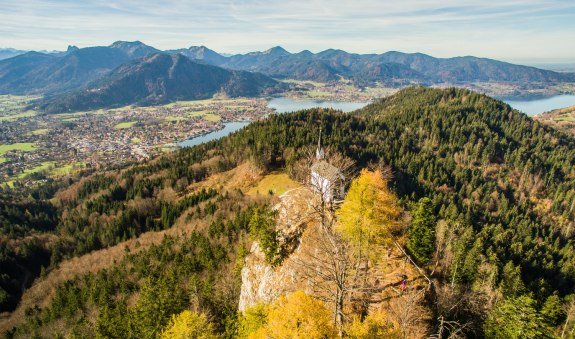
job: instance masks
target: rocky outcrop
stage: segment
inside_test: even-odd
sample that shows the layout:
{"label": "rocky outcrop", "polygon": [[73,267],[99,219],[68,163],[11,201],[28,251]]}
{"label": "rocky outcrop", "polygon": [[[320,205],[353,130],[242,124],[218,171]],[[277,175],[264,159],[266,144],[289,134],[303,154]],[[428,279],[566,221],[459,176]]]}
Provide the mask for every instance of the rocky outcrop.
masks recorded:
{"label": "rocky outcrop", "polygon": [[315,196],[304,187],[287,192],[280,197],[280,203],[274,207],[278,214],[276,228],[278,235],[278,240],[281,246],[288,249],[289,257],[284,260],[281,265],[274,267],[267,263],[265,255],[257,242],[252,243],[250,254],[246,257],[244,266],[241,272],[242,282],[239,305],[239,310],[242,311],[251,306],[258,303],[268,303],[273,301],[280,295],[300,289],[306,290],[299,273],[300,269],[301,252],[307,248],[306,244],[302,245],[301,241],[303,232],[311,225],[317,222],[312,204]]}
{"label": "rocky outcrop", "polygon": [[[280,197],[280,203],[274,208],[278,211],[276,228],[280,245],[292,250],[278,267],[273,267],[266,262],[265,256],[258,243],[253,242],[250,253],[246,258],[241,274],[242,281],[239,304],[239,310],[243,311],[258,303],[271,303],[281,295],[301,290],[311,295],[325,297],[326,289],[331,289],[329,282],[319,284],[314,277],[321,275],[323,269],[329,266],[330,258],[326,256],[326,241],[319,224],[318,215],[313,207],[317,199],[309,190],[302,188],[288,192]],[[373,302],[372,307],[387,308],[391,302],[398,303],[406,294],[406,290],[415,291],[422,290],[428,283],[397,247],[393,246],[382,252],[383,260],[375,267],[370,267],[370,280],[374,290],[370,298]]]}

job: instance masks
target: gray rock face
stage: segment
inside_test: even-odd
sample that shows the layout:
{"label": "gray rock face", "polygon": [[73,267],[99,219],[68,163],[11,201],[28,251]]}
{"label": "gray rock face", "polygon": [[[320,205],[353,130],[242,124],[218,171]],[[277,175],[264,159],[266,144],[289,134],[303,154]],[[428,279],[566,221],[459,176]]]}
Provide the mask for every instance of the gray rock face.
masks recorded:
{"label": "gray rock face", "polygon": [[252,246],[250,255],[246,258],[246,262],[241,272],[242,282],[238,309],[243,312],[246,309],[260,302],[268,303],[274,300],[278,295],[278,286],[276,284],[276,275],[273,269],[265,260],[265,256],[258,243],[254,242]]}
{"label": "gray rock face", "polygon": [[317,223],[312,205],[314,200],[313,194],[308,190],[303,188],[288,192],[280,197],[280,203],[274,207],[278,212],[276,228],[280,245],[286,245],[291,253],[279,266],[273,267],[266,262],[265,255],[257,242],[252,243],[250,254],[246,257],[244,266],[241,272],[242,282],[238,310],[242,311],[258,303],[270,303],[277,299],[280,295],[299,290],[309,291],[302,269],[303,252],[310,250],[308,242],[304,242],[302,235],[310,226]]}

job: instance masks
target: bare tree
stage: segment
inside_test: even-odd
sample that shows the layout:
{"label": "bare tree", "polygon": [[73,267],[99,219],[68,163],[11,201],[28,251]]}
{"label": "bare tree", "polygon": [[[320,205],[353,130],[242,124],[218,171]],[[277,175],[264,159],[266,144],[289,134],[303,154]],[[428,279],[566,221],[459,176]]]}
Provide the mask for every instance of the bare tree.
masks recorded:
{"label": "bare tree", "polygon": [[[334,321],[339,330],[339,335],[343,336],[343,326],[346,320],[345,314],[352,309],[361,314],[367,314],[370,305],[382,301],[373,299],[376,294],[390,288],[395,284],[384,285],[380,283],[381,277],[371,273],[376,263],[370,260],[371,255],[356,250],[335,231],[336,217],[335,212],[343,200],[345,191],[340,189],[347,186],[349,180],[355,176],[353,162],[348,158],[330,150],[319,153],[319,146],[315,154],[308,149],[308,156],[300,161],[294,169],[299,179],[310,190],[315,193],[315,199],[310,203],[319,225],[315,232],[309,232],[311,239],[306,239],[315,245],[311,250],[301,255],[299,259],[294,261],[300,268],[301,275],[314,295],[333,307]],[[370,251],[383,253],[381,245],[374,245]],[[390,169],[385,167],[385,173],[387,180],[391,175]]]}
{"label": "bare tree", "polygon": [[437,326],[435,333],[432,337],[437,338],[464,338],[468,333],[479,331],[479,327],[485,315],[486,306],[488,303],[487,296],[480,292],[473,291],[469,288],[462,287],[458,285],[445,284],[438,287],[435,291],[434,295],[436,319]]}
{"label": "bare tree", "polygon": [[[346,321],[346,314],[353,309],[358,313],[366,315],[371,304],[382,302],[382,298],[374,298],[380,293],[388,289],[394,289],[399,283],[381,284],[382,277],[375,273],[381,270],[368,254],[358,255],[357,251],[335,231],[336,217],[335,211],[343,201],[344,193],[339,187],[347,187],[349,180],[355,176],[353,161],[338,153],[331,150],[319,152],[320,146],[314,153],[312,147],[306,150],[307,156],[298,161],[291,169],[291,175],[301,181],[306,188],[315,193],[310,203],[310,208],[317,222],[317,230],[306,233],[306,241],[315,245],[293,261],[298,266],[301,278],[314,295],[333,307],[334,322],[338,328],[340,336],[343,336],[343,326]],[[394,317],[405,333],[410,333],[413,327],[419,324],[426,315],[425,309],[421,305],[424,295],[431,285],[431,281],[425,273],[409,256],[394,237],[388,245],[395,244],[402,254],[428,281],[427,287],[420,291],[410,291],[405,296],[403,291],[397,291],[398,302],[394,301],[395,305]],[[389,167],[378,164],[387,180],[391,179],[392,173]],[[370,251],[383,252],[383,244],[374,244]],[[314,173],[321,178],[314,177]]]}
{"label": "bare tree", "polygon": [[425,321],[428,312],[422,305],[425,295],[425,290],[420,290],[411,288],[390,301],[389,310],[389,315],[392,320],[398,323],[404,338],[415,337],[421,337],[424,333],[417,333],[421,325]]}
{"label": "bare tree", "polygon": [[334,321],[338,328],[341,337],[343,333],[344,313],[345,301],[349,298],[350,290],[349,281],[350,268],[356,266],[346,244],[334,230],[335,216],[335,209],[342,201],[345,188],[354,172],[354,161],[330,149],[324,150],[319,145],[315,152],[312,147],[304,150],[305,154],[291,169],[291,174],[308,189],[315,193],[313,198],[309,203],[313,214],[319,225],[316,232],[310,232],[312,238],[307,240],[315,244],[314,250],[303,254],[301,259],[294,261],[300,268],[304,280],[316,297],[333,306]]}

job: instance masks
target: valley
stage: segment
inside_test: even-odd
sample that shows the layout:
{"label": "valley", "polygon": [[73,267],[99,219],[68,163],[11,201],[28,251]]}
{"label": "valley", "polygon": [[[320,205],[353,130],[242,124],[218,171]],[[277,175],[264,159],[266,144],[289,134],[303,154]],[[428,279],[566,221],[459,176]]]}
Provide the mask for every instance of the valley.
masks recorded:
{"label": "valley", "polygon": [[177,102],[161,106],[143,107],[126,107],[110,110],[102,110],[52,115],[42,114],[32,111],[20,112],[16,106],[23,97],[16,97],[12,103],[9,96],[1,97],[6,106],[13,108],[0,110],[0,176],[3,186],[13,186],[15,181],[22,185],[31,185],[46,177],[55,177],[65,175],[75,171],[125,165],[127,163],[146,160],[179,147],[178,142],[221,129],[224,123],[234,121],[253,121],[268,115],[274,111],[266,107],[267,101],[263,99],[248,98],[230,99],[212,99],[199,101]]}
{"label": "valley", "polygon": [[[226,123],[256,121],[276,112],[283,113],[286,108],[275,107],[274,100],[293,99],[293,110],[300,110],[304,104],[310,108],[317,106],[314,101],[305,104],[306,100],[327,100],[329,107],[337,106],[357,108],[366,105],[353,103],[359,101],[368,102],[395,93],[396,89],[386,88],[360,89],[345,81],[322,83],[292,80],[283,82],[290,85],[280,98],[229,98],[217,95],[210,99],[187,101],[176,101],[170,104],[146,106],[128,106],[117,108],[54,114],[46,114],[38,109],[31,108],[39,97],[7,95],[0,96],[0,186],[11,187],[16,183],[20,185],[33,185],[46,178],[60,177],[80,171],[91,171],[112,166],[123,166],[128,163],[145,161],[158,155],[178,148],[183,141],[223,129]],[[185,142],[181,145],[192,145],[197,142]]]}

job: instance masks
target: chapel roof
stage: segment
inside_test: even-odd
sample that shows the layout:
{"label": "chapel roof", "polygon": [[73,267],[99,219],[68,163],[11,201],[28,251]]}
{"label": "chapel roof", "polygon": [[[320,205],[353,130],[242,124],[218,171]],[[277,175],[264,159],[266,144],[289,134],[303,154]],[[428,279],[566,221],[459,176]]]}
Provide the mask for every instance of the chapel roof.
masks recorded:
{"label": "chapel roof", "polygon": [[336,179],[336,177],[343,177],[343,176],[338,168],[330,164],[326,161],[325,160],[321,160],[316,162],[311,166],[311,171],[316,173],[325,178],[330,179]]}

